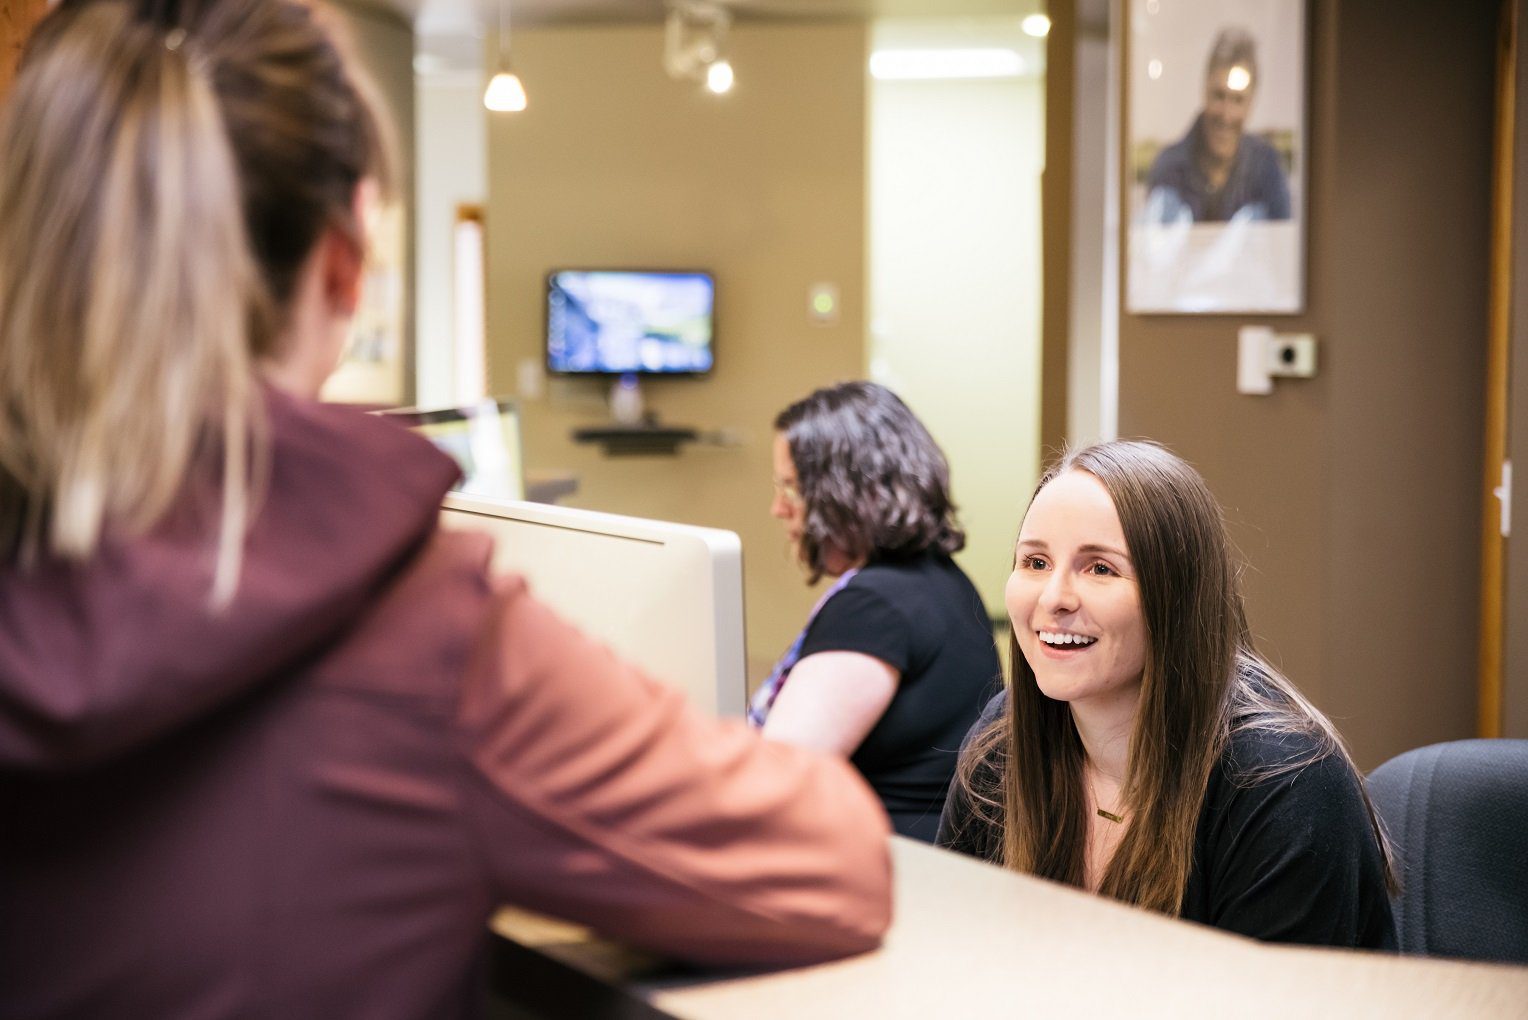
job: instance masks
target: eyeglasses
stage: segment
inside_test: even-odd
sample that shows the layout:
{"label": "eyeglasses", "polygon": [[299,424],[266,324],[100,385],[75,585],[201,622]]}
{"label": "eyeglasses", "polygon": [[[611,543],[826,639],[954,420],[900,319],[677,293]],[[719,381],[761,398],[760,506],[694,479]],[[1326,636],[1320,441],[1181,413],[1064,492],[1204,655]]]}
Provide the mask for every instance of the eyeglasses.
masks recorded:
{"label": "eyeglasses", "polygon": [[773,490],[776,495],[784,498],[787,502],[798,505],[803,502],[803,498],[797,486],[797,482],[773,477],[772,482]]}

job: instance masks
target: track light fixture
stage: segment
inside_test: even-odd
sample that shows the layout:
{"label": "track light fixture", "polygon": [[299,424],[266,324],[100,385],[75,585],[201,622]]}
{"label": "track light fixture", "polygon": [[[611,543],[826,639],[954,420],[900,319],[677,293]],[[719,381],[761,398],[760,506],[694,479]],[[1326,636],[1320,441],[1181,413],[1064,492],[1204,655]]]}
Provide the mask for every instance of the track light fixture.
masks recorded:
{"label": "track light fixture", "polygon": [[669,0],[665,29],[664,68],[672,78],[703,83],[712,93],[723,94],[731,90],[735,80],[732,67],[725,55],[726,36],[732,18],[727,8],[715,0]]}

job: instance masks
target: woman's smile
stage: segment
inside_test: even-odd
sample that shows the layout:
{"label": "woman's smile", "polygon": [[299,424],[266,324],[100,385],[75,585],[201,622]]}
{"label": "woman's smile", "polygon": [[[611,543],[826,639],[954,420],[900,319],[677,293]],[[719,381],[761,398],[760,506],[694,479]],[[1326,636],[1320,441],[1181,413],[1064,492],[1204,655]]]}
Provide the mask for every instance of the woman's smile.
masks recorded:
{"label": "woman's smile", "polygon": [[1147,655],[1146,628],[1134,571],[1118,515],[1107,491],[1091,474],[1074,470],[1055,479],[1036,495],[1022,527],[1013,572],[1006,589],[1006,603],[1021,650],[1045,696],[1075,704],[1097,696],[1113,697],[1139,686]]}

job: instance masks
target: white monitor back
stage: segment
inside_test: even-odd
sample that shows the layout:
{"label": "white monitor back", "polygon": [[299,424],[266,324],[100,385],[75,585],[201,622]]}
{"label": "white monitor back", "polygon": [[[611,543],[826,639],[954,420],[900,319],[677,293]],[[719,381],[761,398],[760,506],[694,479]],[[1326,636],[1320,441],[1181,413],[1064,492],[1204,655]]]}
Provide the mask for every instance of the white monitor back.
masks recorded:
{"label": "white monitor back", "polygon": [[746,699],[741,542],[735,533],[544,504],[482,498],[452,493],[444,499],[443,525],[486,532],[495,539],[494,568],[525,575],[536,597],[657,679],[680,687],[702,711],[724,716],[742,716]]}

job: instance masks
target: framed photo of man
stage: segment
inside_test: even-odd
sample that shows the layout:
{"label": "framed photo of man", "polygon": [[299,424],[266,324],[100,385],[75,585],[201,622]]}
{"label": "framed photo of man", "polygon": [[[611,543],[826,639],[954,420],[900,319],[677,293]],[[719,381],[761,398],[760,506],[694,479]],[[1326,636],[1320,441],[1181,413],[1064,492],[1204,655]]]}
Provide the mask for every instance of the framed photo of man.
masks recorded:
{"label": "framed photo of man", "polygon": [[1297,313],[1304,304],[1306,47],[1305,0],[1129,0],[1127,185],[1129,189],[1127,311],[1134,313]]}

